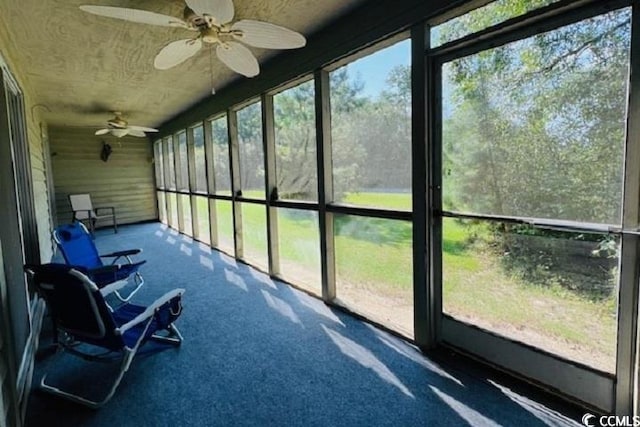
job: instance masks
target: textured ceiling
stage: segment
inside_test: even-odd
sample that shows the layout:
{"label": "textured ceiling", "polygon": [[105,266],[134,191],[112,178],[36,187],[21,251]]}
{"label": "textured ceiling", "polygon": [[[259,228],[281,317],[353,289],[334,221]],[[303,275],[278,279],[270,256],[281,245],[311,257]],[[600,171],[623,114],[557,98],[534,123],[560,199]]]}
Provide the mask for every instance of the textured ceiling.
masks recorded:
{"label": "textured ceiling", "polygon": [[[181,17],[184,4],[182,0],[0,0],[0,25],[4,25],[12,43],[17,49],[17,61],[31,88],[35,103],[43,104],[44,119],[51,125],[64,126],[101,126],[111,116],[109,111],[123,111],[131,124],[157,126],[210,94],[212,84],[218,90],[237,79],[245,78],[230,71],[215,56],[211,59],[209,49],[204,49],[194,57],[167,71],[158,71],[153,66],[153,60],[158,51],[170,41],[191,37],[193,33],[183,29],[152,26],[96,16],[81,11],[78,7],[81,3],[142,9],[173,16]],[[235,20],[246,18],[266,21],[285,26],[308,36],[366,0],[235,0]],[[251,48],[261,64],[279,51]]]}

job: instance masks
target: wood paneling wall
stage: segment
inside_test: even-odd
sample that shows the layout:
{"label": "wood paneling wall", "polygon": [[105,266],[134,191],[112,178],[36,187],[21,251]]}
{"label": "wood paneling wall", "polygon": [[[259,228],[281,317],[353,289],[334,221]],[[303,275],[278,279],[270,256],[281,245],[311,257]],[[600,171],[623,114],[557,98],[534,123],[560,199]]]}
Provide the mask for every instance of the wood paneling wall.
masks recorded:
{"label": "wood paneling wall", "polygon": [[[94,207],[109,206],[115,207],[119,225],[157,219],[157,205],[156,207],[152,146],[147,138],[126,137],[118,138],[107,136],[94,136],[94,129],[50,127],[49,136],[52,159],[57,219],[58,224],[68,223],[72,218],[72,213],[68,198],[69,194],[90,193]],[[100,158],[103,141],[112,147],[112,153],[107,162],[103,162]]]}
{"label": "wood paneling wall", "polygon": [[[41,116],[43,106],[35,103],[28,75],[29,66],[21,61],[20,50],[14,43],[14,39],[8,34],[6,24],[0,15],[0,55],[17,81],[23,96],[28,146],[33,184],[33,194],[37,227],[37,235],[40,258],[44,263],[52,258],[53,250],[50,234],[51,230],[50,196],[47,186],[48,172],[45,165],[48,153],[44,148],[46,135],[46,129]],[[14,330],[8,321],[9,307],[17,306],[20,302],[11,298],[7,288],[24,286],[23,283],[13,283],[6,280],[5,271],[10,267],[4,264],[4,258],[0,249],[0,333],[1,337],[0,342],[0,427],[20,425],[22,421],[20,411],[20,398],[25,399],[29,396],[17,396],[16,385],[20,361],[14,357],[12,345]],[[28,360],[25,366],[31,365],[34,360]],[[27,312],[24,306],[25,321],[27,321]],[[23,269],[21,265],[10,268]]]}

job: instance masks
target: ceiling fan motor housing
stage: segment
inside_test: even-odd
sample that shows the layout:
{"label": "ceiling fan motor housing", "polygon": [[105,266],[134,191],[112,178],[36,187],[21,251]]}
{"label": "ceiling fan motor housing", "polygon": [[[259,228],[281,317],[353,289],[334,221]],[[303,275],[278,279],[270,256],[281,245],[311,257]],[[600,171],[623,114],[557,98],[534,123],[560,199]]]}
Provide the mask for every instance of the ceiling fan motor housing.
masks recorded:
{"label": "ceiling fan motor housing", "polygon": [[116,116],[116,117],[108,121],[107,123],[109,127],[117,129],[122,129],[126,128],[128,123],[123,119],[120,116]]}

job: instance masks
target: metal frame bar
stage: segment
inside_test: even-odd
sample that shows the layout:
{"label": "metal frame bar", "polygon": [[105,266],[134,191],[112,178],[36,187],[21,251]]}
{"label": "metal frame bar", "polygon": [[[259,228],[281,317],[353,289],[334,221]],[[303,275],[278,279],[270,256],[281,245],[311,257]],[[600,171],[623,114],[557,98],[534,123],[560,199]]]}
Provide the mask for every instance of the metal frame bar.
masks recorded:
{"label": "metal frame bar", "polygon": [[231,182],[233,213],[234,238],[235,256],[239,259],[244,260],[242,214],[241,205],[238,198],[241,193],[240,173],[239,150],[237,112],[233,109],[229,109],[227,113],[227,121],[229,152],[229,164],[231,175]]}
{"label": "metal frame bar", "polygon": [[427,193],[427,146],[429,142],[427,136],[427,112],[432,110],[428,106],[428,71],[424,52],[428,48],[429,34],[424,24],[418,24],[411,28],[411,86],[412,102],[411,109],[412,115],[411,119],[412,133],[411,137],[412,203],[413,221],[412,225],[413,273],[414,340],[420,348],[431,348],[435,346],[435,334],[433,328],[436,314],[432,303],[433,299],[431,286],[433,282],[428,280],[428,273],[430,269],[428,258],[431,251],[427,247],[429,228],[428,216],[429,208]]}
{"label": "metal frame bar", "polygon": [[182,199],[179,195],[184,194],[181,188],[181,173],[180,169],[179,148],[178,133],[174,133],[176,134],[171,135],[173,154],[173,160],[174,166],[176,202],[177,217],[178,221],[177,228],[178,231],[183,232],[184,230],[184,219],[182,207]]}
{"label": "metal frame bar", "polygon": [[215,193],[216,184],[215,173],[215,156],[213,147],[212,126],[213,119],[204,120],[203,126],[205,153],[205,169],[207,184],[207,198],[209,217],[209,233],[210,245],[213,247],[218,247],[219,243],[218,237],[217,214],[217,208],[215,200],[210,199],[211,194]]}
{"label": "metal frame bar", "polygon": [[199,236],[198,218],[199,216],[197,206],[197,188],[195,162],[194,127],[192,126],[186,129],[186,134],[187,140],[186,142],[187,148],[188,182],[190,195],[191,225],[192,230],[190,236],[197,240]]}
{"label": "metal frame bar", "polygon": [[[620,254],[620,286],[618,300],[618,330],[615,399],[615,413],[621,415],[634,415],[635,388],[638,374],[636,362],[638,355],[638,307],[639,301],[638,285],[640,278],[638,262],[640,240],[638,234],[623,234]],[[640,223],[640,89],[640,1],[634,0],[632,6],[630,68],[630,81],[628,95],[628,110],[625,149],[623,207],[622,230],[638,230]]]}
{"label": "metal frame bar", "polygon": [[314,75],[315,105],[317,170],[318,186],[318,213],[320,236],[321,270],[322,299],[328,302],[334,300],[336,296],[336,281],[334,235],[333,213],[327,209],[327,205],[333,201],[332,158],[330,93],[329,72],[325,70],[317,70]]}
{"label": "metal frame bar", "polygon": [[273,95],[267,94],[263,94],[261,98],[263,147],[265,178],[267,235],[268,266],[270,275],[278,277],[280,273],[278,218],[277,208],[272,206],[272,202],[277,200],[277,188],[276,165],[274,110],[274,104]]}

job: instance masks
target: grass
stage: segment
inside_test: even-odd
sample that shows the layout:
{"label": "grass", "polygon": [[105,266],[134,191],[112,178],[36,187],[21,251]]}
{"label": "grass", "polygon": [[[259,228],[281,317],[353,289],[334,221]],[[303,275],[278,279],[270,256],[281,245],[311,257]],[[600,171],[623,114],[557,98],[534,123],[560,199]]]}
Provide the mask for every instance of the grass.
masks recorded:
{"label": "grass", "polygon": [[[482,243],[488,236],[488,231],[477,225],[471,228],[454,220],[445,219],[443,231],[443,308],[446,313],[460,319],[586,363],[594,362],[601,369],[612,370],[615,357],[616,318],[611,313],[615,300],[595,302],[558,286],[534,286],[505,271],[497,254]],[[334,224],[337,286],[339,290],[349,288],[366,299],[368,295],[404,301],[407,310],[412,310],[412,224],[404,221],[336,215]],[[279,249],[283,276],[294,282],[298,281],[320,294],[320,257],[317,213],[278,208]],[[242,209],[245,257],[265,269],[267,265],[266,215],[264,206],[244,203]],[[399,209],[410,209],[411,199],[409,194],[361,194],[347,195],[345,203]],[[228,251],[233,249],[233,235],[231,202],[216,201],[219,241]],[[199,204],[199,209],[207,207]]]}

